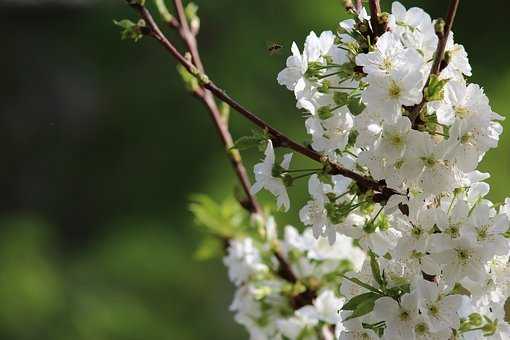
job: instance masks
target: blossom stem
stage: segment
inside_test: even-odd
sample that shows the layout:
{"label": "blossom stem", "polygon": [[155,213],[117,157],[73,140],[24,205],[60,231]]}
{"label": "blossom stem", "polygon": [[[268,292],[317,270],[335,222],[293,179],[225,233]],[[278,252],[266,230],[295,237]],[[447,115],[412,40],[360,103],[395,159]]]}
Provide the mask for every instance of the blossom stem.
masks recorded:
{"label": "blossom stem", "polygon": [[363,6],[363,0],[356,0],[356,8],[355,8],[357,13],[358,13],[362,10]]}
{"label": "blossom stem", "polygon": [[400,193],[386,186],[383,182],[379,182],[341,166],[331,161],[325,156],[303,145],[296,142],[275,128],[270,125],[243,106],[210,80],[196,66],[183,56],[161,31],[149,11],[143,6],[139,4],[134,4],[127,0],[131,7],[134,8],[145,21],[150,32],[149,35],[156,39],[169,53],[193,75],[200,81],[202,87],[199,91],[209,90],[218,99],[226,103],[233,109],[238,112],[254,124],[268,133],[276,146],[286,147],[295,151],[313,160],[324,164],[329,168],[328,173],[332,175],[342,175],[357,182],[358,186],[364,190],[373,190],[379,192],[386,201],[390,196]]}
{"label": "blossom stem", "polygon": [[[319,76],[319,77],[316,78],[321,79],[322,79],[333,76],[337,75],[342,73],[342,71],[337,71],[339,72],[335,72]],[[331,88],[333,87],[328,87]]]}
{"label": "blossom stem", "polygon": [[302,178],[308,177],[316,173],[316,171],[312,172],[311,172],[297,176],[292,178],[294,180]]}
{"label": "blossom stem", "polygon": [[341,90],[355,90],[358,88],[348,87],[332,86],[327,87],[330,89]]}
{"label": "blossom stem", "polygon": [[381,207],[374,217],[372,219],[370,222],[370,223],[374,223],[384,208],[384,206],[381,206]]}
{"label": "blossom stem", "polygon": [[310,171],[314,172],[324,170],[321,168],[318,168],[314,169],[296,169],[283,171],[286,173],[301,172]]}

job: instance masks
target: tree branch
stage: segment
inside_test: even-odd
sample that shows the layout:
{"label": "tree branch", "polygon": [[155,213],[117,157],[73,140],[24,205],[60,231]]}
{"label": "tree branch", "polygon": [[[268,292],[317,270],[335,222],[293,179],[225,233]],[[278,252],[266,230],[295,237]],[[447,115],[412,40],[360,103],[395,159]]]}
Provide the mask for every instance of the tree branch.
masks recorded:
{"label": "tree branch", "polygon": [[296,142],[272,126],[244,107],[214,83],[202,72],[197,67],[184,57],[166,37],[161,31],[150,13],[145,7],[138,4],[133,4],[126,0],[136,10],[145,21],[150,31],[150,35],[154,37],[163,47],[173,55],[175,59],[200,81],[203,88],[208,90],[218,98],[223,101],[257,126],[269,133],[276,146],[286,147],[311,159],[325,165],[329,174],[336,175],[342,175],[355,181],[362,190],[373,190],[379,193],[378,199],[382,202],[387,200],[390,196],[400,193],[386,186],[383,180],[379,182],[350,170],[330,161],[324,156],[319,153]]}
{"label": "tree branch", "polygon": [[[442,31],[436,32],[439,38],[434,60],[431,71],[423,90],[424,92],[430,81],[431,75],[439,75],[441,71],[441,67],[444,59],[446,47],[460,1],[461,0],[451,0],[448,11],[447,18],[445,22],[444,28]],[[414,129],[420,123],[420,119],[418,119],[423,108],[427,102],[425,96],[423,96],[422,101],[418,104],[410,108],[409,110],[411,114],[409,117],[412,123]]]}
{"label": "tree branch", "polygon": [[363,1],[361,0],[356,0],[356,12],[359,13],[363,7]]}
{"label": "tree branch", "polygon": [[378,0],[370,0],[369,2],[371,19],[370,19],[372,27],[373,32],[375,37],[382,35],[386,29],[382,24],[381,26],[380,17],[381,12],[380,1]]}
{"label": "tree branch", "polygon": [[[252,213],[257,214],[261,214],[262,210],[256,199],[250,192],[251,184],[246,169],[243,164],[241,156],[236,150],[232,150],[234,143],[228,128],[227,122],[222,118],[218,107],[210,91],[202,88],[199,88],[193,91],[194,97],[201,101],[208,111],[215,127],[226,151],[229,159],[239,180],[246,197],[246,201],[240,202],[243,207]],[[200,72],[204,73],[204,68],[200,58],[197,42],[195,36],[191,31],[185,15],[184,8],[181,0],[175,0],[174,3],[178,15],[176,20],[173,16],[169,22],[169,26],[177,30],[192,56],[194,66]],[[154,37],[160,41],[167,40],[162,33],[146,8],[140,5],[131,5],[141,12],[144,19],[150,27]],[[180,53],[174,48],[172,54],[177,58],[179,58]],[[167,48],[171,49],[171,43]],[[187,59],[181,56],[186,62]],[[161,40],[157,36],[164,38]]]}
{"label": "tree branch", "polygon": [[445,51],[448,40],[453,24],[460,1],[461,0],[451,0],[445,24],[444,30],[438,34],[439,40],[436,54],[433,65],[431,71],[431,75],[435,74],[436,75],[440,74],[442,61],[444,60]]}

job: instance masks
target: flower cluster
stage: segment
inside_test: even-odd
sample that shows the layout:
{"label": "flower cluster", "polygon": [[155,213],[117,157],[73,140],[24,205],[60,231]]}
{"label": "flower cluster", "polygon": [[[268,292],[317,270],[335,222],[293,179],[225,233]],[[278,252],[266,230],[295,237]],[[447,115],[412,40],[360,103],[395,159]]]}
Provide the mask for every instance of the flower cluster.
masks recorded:
{"label": "flower cluster", "polygon": [[339,310],[344,302],[344,298],[340,297],[338,290],[341,275],[350,270],[360,271],[365,255],[361,250],[353,246],[351,238],[339,234],[335,246],[330,246],[325,239],[316,239],[312,234],[312,230],[308,229],[301,234],[291,226],[285,227],[283,239],[279,240],[276,235],[274,220],[270,218],[265,229],[266,238],[243,237],[231,240],[224,262],[228,269],[229,278],[238,287],[230,310],[235,311],[235,320],[247,328],[252,339],[319,339],[319,333],[331,340],[342,328],[342,322]]}
{"label": "flower cluster", "polygon": [[[294,92],[298,108],[306,113],[306,129],[311,138],[310,146],[327,160],[359,173],[400,193],[381,200],[372,190],[339,175],[328,175],[327,168],[306,172],[310,199],[299,213],[301,221],[310,228],[302,237],[326,238],[333,249],[348,236],[367,256],[360,270],[344,275],[338,297],[335,288],[331,287],[328,303],[336,303],[342,314],[328,315],[329,321],[337,320],[336,332],[339,339],[480,339],[509,339],[510,331],[503,307],[510,293],[510,272],[507,266],[510,251],[509,232],[510,201],[498,206],[485,199],[490,187],[483,181],[489,176],[476,170],[487,151],[496,147],[502,130],[500,122],[504,118],[493,112],[481,86],[467,82],[472,70],[463,46],[455,43],[452,34],[447,37],[445,56],[435,73],[434,68],[439,40],[444,30],[444,21],[434,20],[420,8],[407,9],[395,1],[390,12],[378,18],[386,30],[377,36],[365,8],[355,12],[353,18],[340,23],[336,32],[310,33],[301,52],[295,42],[285,68],[278,76],[278,82]],[[281,165],[276,165],[273,147],[269,141],[265,160],[256,166],[255,192],[264,187],[276,195],[280,206],[288,210],[290,203],[285,188],[293,183],[295,170],[290,170],[290,155],[286,155]],[[291,339],[301,339],[302,329],[325,320],[304,316],[299,308],[287,321],[270,324],[274,331]],[[258,263],[248,263],[261,256],[250,255],[233,279],[239,284],[239,278],[268,272]],[[247,285],[239,291],[233,308],[244,317],[240,296],[252,300],[257,287]],[[261,315],[260,304],[253,302],[255,316],[243,320],[252,322]],[[302,325],[286,334],[278,327],[294,323]],[[298,263],[309,261],[311,255],[302,253]],[[295,243],[289,240],[287,230],[284,249]],[[270,283],[272,293],[281,286]]]}

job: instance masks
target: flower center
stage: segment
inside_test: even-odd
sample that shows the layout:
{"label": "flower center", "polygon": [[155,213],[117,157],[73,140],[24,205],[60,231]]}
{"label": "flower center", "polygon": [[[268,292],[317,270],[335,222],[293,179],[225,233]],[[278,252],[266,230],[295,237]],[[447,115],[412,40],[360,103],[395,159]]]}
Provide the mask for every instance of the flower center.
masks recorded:
{"label": "flower center", "polygon": [[390,143],[396,146],[399,146],[403,144],[403,138],[399,135],[394,135],[390,137]]}
{"label": "flower center", "polygon": [[423,232],[423,231],[420,227],[414,226],[413,227],[411,231],[411,234],[417,239],[419,239]]}
{"label": "flower center", "polygon": [[426,334],[428,331],[427,325],[424,323],[420,323],[415,326],[415,330],[417,334],[422,335]]}
{"label": "flower center", "polygon": [[445,231],[445,233],[449,235],[452,238],[458,238],[460,235],[459,227],[458,224],[451,224]]}
{"label": "flower center", "polygon": [[396,82],[392,80],[390,84],[388,92],[391,99],[397,99],[399,98],[401,94],[401,90],[397,83]]}
{"label": "flower center", "polygon": [[400,319],[401,321],[405,321],[409,319],[409,313],[406,311],[402,311],[400,314]]}
{"label": "flower center", "polygon": [[461,138],[460,141],[462,144],[466,144],[470,142],[470,141],[473,137],[473,133],[469,132],[465,133]]}
{"label": "flower center", "polygon": [[429,305],[428,308],[430,314],[435,317],[439,314],[439,310],[437,306],[435,305]]}
{"label": "flower center", "polygon": [[431,156],[427,156],[429,157],[422,157],[421,159],[426,167],[432,167],[436,165],[437,162],[438,161]]}
{"label": "flower center", "polygon": [[465,107],[461,106],[455,106],[454,109],[457,117],[461,118],[465,118],[467,117],[469,113],[469,109]]}
{"label": "flower center", "polygon": [[477,240],[479,241],[486,240],[488,237],[488,226],[484,225],[485,226],[481,226],[478,230],[477,228]]}
{"label": "flower center", "polygon": [[467,264],[469,261],[471,257],[469,250],[460,248],[455,249],[458,259],[461,264]]}
{"label": "flower center", "polygon": [[391,59],[387,57],[386,56],[383,60],[381,65],[383,70],[389,71],[393,69],[393,63]]}

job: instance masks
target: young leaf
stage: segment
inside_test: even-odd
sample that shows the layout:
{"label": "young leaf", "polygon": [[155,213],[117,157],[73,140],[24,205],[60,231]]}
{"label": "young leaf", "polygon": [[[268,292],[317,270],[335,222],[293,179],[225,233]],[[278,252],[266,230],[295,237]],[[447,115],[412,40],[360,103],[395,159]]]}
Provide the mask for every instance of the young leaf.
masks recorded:
{"label": "young leaf", "polygon": [[441,79],[436,75],[431,75],[429,83],[424,92],[425,98],[428,101],[438,101],[443,99],[444,95],[444,88],[448,81],[448,79]]}
{"label": "young leaf", "polygon": [[348,280],[368,290],[376,293],[381,295],[385,295],[380,290],[368,284],[363,282],[360,280],[356,278],[350,278],[342,274],[339,275]]}
{"label": "young leaf", "polygon": [[378,261],[377,260],[376,256],[371,250],[369,254],[370,258],[370,263],[372,274],[375,280],[381,287],[385,287],[385,281],[382,276],[381,273]]}
{"label": "young leaf", "polygon": [[145,21],[141,19],[136,23],[132,22],[132,20],[124,19],[119,21],[113,20],[114,24],[122,28],[121,33],[121,40],[127,39],[131,39],[135,42],[139,41],[143,36],[143,31],[146,27]]}
{"label": "young leaf", "polygon": [[246,215],[238,203],[231,199],[227,200],[220,204],[214,201],[206,195],[194,195],[192,198],[192,202],[190,205],[190,209],[194,216],[195,224],[211,234],[223,238],[230,238],[243,232],[249,226]]}
{"label": "young leaf", "polygon": [[373,300],[369,299],[362,302],[358,305],[351,315],[344,320],[345,321],[365,315],[369,313],[373,310],[375,304],[375,300]]}
{"label": "young leaf", "polygon": [[365,105],[361,100],[361,98],[351,97],[348,102],[347,106],[350,111],[352,115],[358,115],[365,109]]}
{"label": "young leaf", "polygon": [[224,254],[224,246],[222,241],[217,237],[212,237],[210,236],[203,239],[200,244],[196,250],[194,254],[194,258],[199,261],[205,261],[220,257]]}
{"label": "young leaf", "polygon": [[373,292],[366,292],[368,293],[361,294],[354,297],[350,299],[347,303],[343,305],[342,310],[355,310],[358,306],[360,304],[367,300],[374,300],[374,301],[381,297],[381,295]]}
{"label": "young leaf", "polygon": [[248,136],[244,136],[235,141],[233,148],[234,148],[240,151],[245,150],[256,147],[263,152],[265,148],[267,140],[269,139],[268,135],[264,132],[260,132],[256,130],[252,130],[252,135]]}

